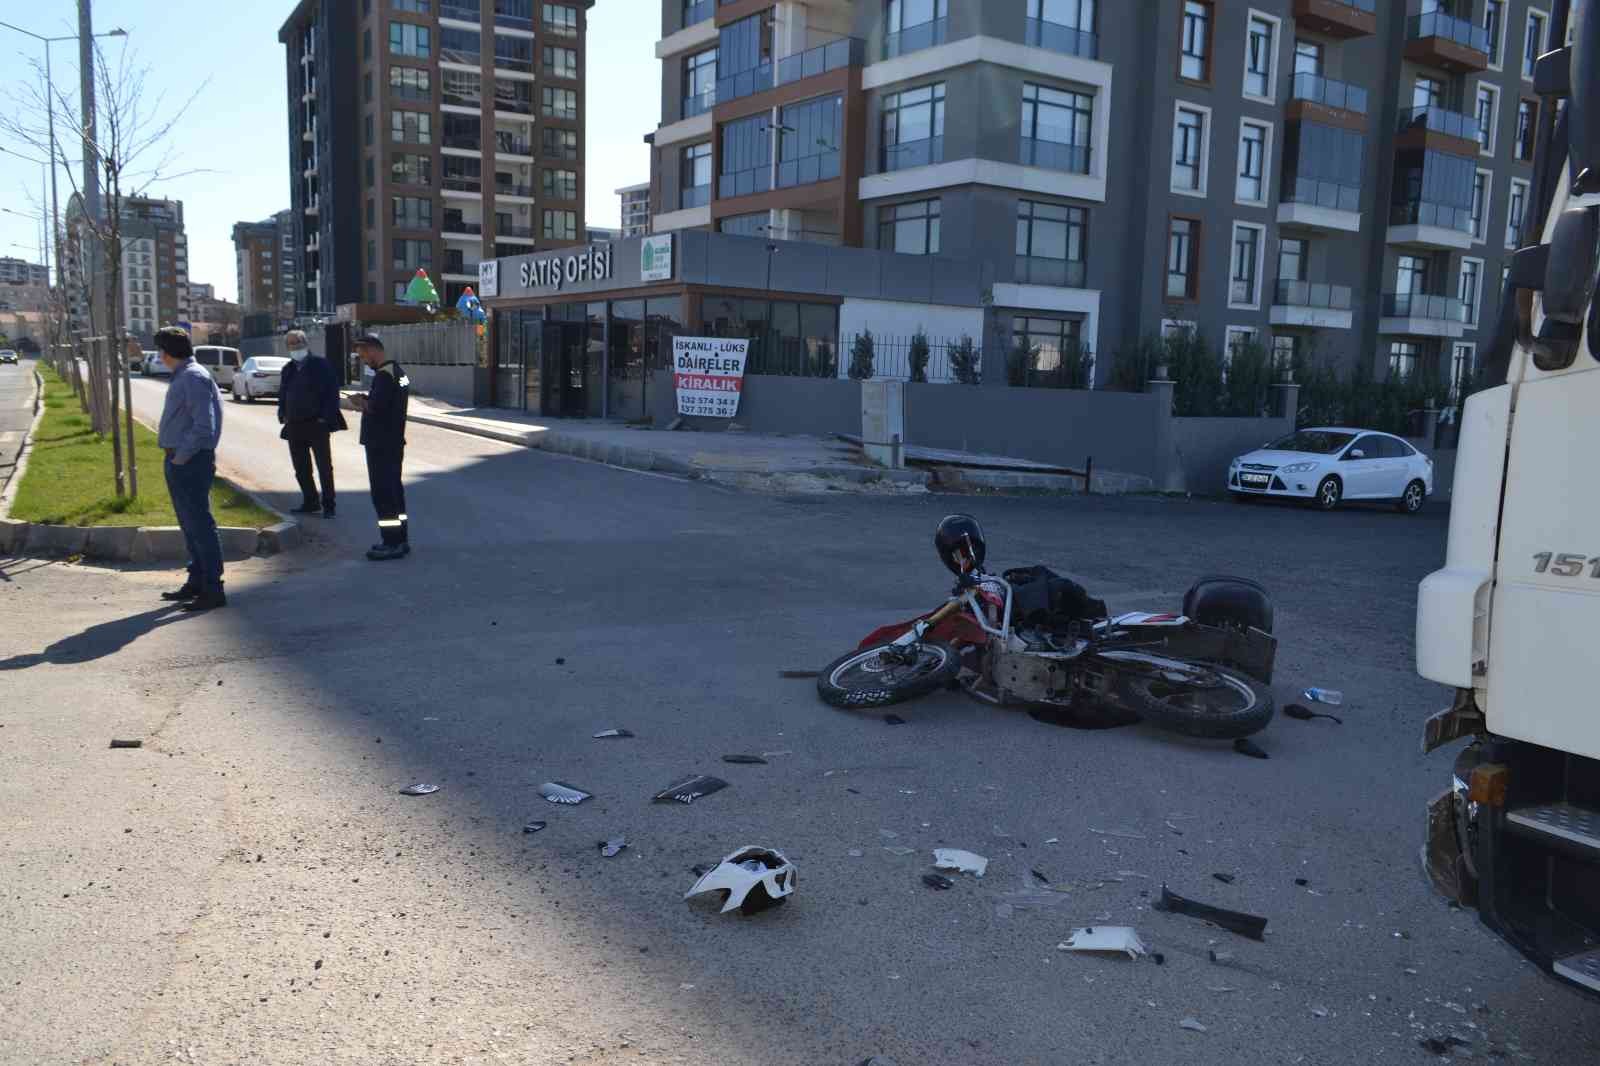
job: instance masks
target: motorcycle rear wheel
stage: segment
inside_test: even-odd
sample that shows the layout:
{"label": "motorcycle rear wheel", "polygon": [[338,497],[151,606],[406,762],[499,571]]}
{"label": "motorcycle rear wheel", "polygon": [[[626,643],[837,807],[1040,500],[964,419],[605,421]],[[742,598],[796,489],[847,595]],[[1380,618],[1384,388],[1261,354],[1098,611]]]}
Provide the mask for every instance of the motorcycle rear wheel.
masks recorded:
{"label": "motorcycle rear wheel", "polygon": [[957,677],[961,667],[960,658],[955,648],[941,642],[925,640],[902,647],[886,643],[850,652],[836,660],[822,671],[817,680],[818,695],[830,705],[847,709],[864,709],[897,704],[938,689]]}
{"label": "motorcycle rear wheel", "polygon": [[1271,722],[1275,708],[1269,689],[1242,673],[1212,665],[1182,664],[1184,670],[1125,672],[1119,688],[1128,707],[1156,726],[1183,735],[1209,739],[1238,739],[1258,732]]}

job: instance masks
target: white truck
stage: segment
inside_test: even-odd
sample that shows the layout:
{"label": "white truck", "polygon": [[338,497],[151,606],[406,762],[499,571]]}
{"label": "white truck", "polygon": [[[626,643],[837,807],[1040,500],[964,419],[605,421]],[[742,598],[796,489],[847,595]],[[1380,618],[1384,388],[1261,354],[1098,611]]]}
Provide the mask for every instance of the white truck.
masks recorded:
{"label": "white truck", "polygon": [[1423,751],[1470,736],[1456,760],[1451,786],[1430,804],[1423,864],[1436,889],[1466,908],[1548,973],[1592,993],[1600,993],[1600,487],[1591,479],[1600,465],[1600,303],[1595,300],[1600,251],[1600,0],[1559,0],[1552,9],[1552,43],[1573,42],[1541,58],[1535,87],[1544,101],[1529,218],[1502,297],[1502,329],[1486,355],[1496,386],[1472,395],[1463,407],[1446,567],[1425,579],[1419,590],[1416,640],[1418,673],[1455,689],[1453,705],[1427,721]]}

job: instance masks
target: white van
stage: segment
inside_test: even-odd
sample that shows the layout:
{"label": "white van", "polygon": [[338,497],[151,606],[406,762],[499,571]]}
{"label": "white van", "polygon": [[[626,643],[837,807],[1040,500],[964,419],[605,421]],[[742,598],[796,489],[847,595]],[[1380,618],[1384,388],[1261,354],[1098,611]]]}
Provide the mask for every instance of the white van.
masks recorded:
{"label": "white van", "polygon": [[220,389],[229,389],[242,362],[241,353],[237,348],[206,345],[194,347],[195,360],[210,372]]}

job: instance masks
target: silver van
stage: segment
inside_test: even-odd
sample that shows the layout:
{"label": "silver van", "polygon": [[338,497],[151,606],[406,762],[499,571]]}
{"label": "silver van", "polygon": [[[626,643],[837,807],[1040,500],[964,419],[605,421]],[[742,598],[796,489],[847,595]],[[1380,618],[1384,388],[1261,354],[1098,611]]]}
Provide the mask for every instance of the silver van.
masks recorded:
{"label": "silver van", "polygon": [[220,389],[229,389],[242,362],[241,353],[237,348],[206,345],[201,345],[194,348],[195,360],[209,371]]}

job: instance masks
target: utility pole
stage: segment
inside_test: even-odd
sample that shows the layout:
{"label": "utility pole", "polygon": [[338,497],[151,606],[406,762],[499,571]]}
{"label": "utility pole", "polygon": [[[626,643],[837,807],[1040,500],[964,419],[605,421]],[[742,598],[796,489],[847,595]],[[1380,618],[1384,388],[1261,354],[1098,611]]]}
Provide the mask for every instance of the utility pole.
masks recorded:
{"label": "utility pole", "polygon": [[[93,281],[101,276],[102,251],[97,228],[102,224],[98,177],[98,155],[96,151],[94,47],[92,24],[92,0],[78,0],[80,88],[82,139],[83,199],[90,230],[85,274],[90,322],[90,337],[87,353],[93,397],[91,415],[96,431],[104,434],[108,428],[106,391],[109,384],[100,353],[101,341],[96,335],[105,328],[105,308],[101,306],[101,287]],[[114,422],[109,428],[116,433]]]}

